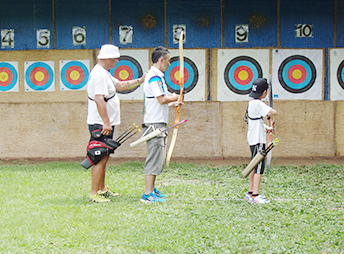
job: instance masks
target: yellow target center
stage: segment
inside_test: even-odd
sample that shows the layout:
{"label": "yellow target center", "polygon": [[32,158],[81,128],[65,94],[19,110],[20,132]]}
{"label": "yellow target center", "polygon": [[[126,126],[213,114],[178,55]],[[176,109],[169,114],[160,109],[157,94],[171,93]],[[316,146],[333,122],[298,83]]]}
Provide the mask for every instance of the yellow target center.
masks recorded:
{"label": "yellow target center", "polygon": [[7,73],[5,72],[1,72],[0,75],[0,81],[2,82],[6,82],[7,81],[9,77]]}
{"label": "yellow target center", "polygon": [[243,70],[241,70],[238,75],[239,79],[242,80],[247,80],[249,76],[247,71]]}
{"label": "yellow target center", "polygon": [[294,71],[293,69],[292,76],[294,79],[300,79],[302,77],[302,73],[299,69],[295,69]]}
{"label": "yellow target center", "polygon": [[40,81],[38,82],[43,81],[44,77],[44,76],[43,72],[39,71],[37,72],[36,72],[34,76],[35,78],[35,80]]}
{"label": "yellow target center", "polygon": [[128,71],[124,70],[121,70],[119,73],[119,78],[122,80],[127,80],[129,76],[129,75]]}
{"label": "yellow target center", "polygon": [[73,80],[78,80],[80,77],[80,73],[78,71],[74,70],[70,73],[70,78]]}
{"label": "yellow target center", "polygon": [[175,72],[174,77],[176,80],[179,80],[180,72],[179,70]]}

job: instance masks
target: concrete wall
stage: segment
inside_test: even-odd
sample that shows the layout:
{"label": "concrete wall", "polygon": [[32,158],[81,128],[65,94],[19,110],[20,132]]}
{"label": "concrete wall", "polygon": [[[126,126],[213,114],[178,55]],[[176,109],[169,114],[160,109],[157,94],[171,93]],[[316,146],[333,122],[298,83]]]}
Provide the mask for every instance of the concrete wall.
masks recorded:
{"label": "concrete wall", "polygon": [[[0,92],[0,158],[69,158],[85,156],[89,135],[86,123],[87,105],[87,96],[86,91],[59,91],[59,60],[66,60],[89,59],[92,67],[96,62],[96,50],[33,50],[29,51],[0,52],[0,58],[9,61],[19,61],[19,92]],[[243,119],[244,114],[247,106],[247,102],[216,102],[216,54],[211,50],[210,101],[198,102],[186,102],[181,110],[180,119],[188,119],[188,123],[180,126],[173,158],[213,158],[246,157],[250,154],[246,139],[247,126]],[[341,113],[344,109],[344,102],[318,101],[288,101],[276,100],[273,107],[279,112],[275,118],[276,124],[276,132],[274,136],[280,138],[280,143],[273,151],[275,157],[327,157],[344,155],[343,124]],[[46,60],[55,61],[55,92],[25,92],[24,85],[24,61],[42,61]],[[115,136],[117,136],[133,123],[141,124],[143,119],[142,112],[142,101],[125,101],[121,100],[121,125],[116,128]],[[117,150],[115,156],[133,159],[146,157],[146,148],[144,144],[131,149],[128,144],[140,137],[137,135]],[[175,121],[175,109],[170,109],[170,125]],[[169,145],[171,134],[168,139]]]}

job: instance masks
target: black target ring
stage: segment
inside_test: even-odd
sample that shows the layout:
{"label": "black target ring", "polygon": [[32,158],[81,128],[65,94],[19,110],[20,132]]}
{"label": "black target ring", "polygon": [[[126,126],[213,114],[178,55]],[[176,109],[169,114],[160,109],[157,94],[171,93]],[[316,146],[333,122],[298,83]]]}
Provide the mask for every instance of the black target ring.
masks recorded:
{"label": "black target ring", "polygon": [[[285,90],[291,93],[303,93],[307,91],[314,85],[316,78],[316,70],[315,66],[311,60],[304,56],[300,55],[294,55],[285,59],[280,66],[278,70],[278,78],[281,85]],[[298,84],[294,83],[290,80],[291,76],[288,72],[290,68],[295,65],[299,66],[305,71],[304,75],[306,75],[305,79],[302,83]]]}
{"label": "black target ring", "polygon": [[[184,84],[183,89],[184,93],[187,93],[194,89],[197,84],[199,76],[199,73],[197,68],[194,62],[190,59],[186,57],[184,57]],[[180,87],[178,81],[179,80],[175,77],[176,71],[179,71],[180,64],[178,56],[171,58],[170,63],[171,63],[168,69],[166,70],[165,75],[165,79],[167,86],[169,92],[172,93],[180,94]]]}
{"label": "black target ring", "polygon": [[[248,94],[251,92],[252,86],[252,82],[257,78],[262,78],[263,74],[262,69],[259,63],[254,59],[250,57],[246,56],[240,56],[231,60],[227,65],[224,71],[224,79],[227,86],[231,91],[237,94],[244,95]],[[237,80],[237,79],[234,75],[235,71],[239,66],[244,66],[249,69],[252,73],[252,77],[250,77],[250,82],[249,82],[243,86],[235,80]]]}

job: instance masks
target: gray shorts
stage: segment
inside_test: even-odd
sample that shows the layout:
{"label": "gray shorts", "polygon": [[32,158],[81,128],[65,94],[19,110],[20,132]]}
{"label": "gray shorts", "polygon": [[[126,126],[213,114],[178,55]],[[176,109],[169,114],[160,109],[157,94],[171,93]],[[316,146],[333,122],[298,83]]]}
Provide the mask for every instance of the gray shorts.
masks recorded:
{"label": "gray shorts", "polygon": [[[148,152],[144,167],[144,174],[147,175],[160,175],[162,171],[165,162],[166,154],[166,136],[163,132],[162,134],[156,137],[151,139],[146,142]],[[153,125],[155,129],[159,128],[163,129],[167,128],[165,123],[155,123],[153,124],[146,124],[147,126],[152,125]],[[144,127],[142,132],[146,131],[148,127]],[[147,133],[145,134],[148,134],[153,131],[151,127],[151,130]]]}

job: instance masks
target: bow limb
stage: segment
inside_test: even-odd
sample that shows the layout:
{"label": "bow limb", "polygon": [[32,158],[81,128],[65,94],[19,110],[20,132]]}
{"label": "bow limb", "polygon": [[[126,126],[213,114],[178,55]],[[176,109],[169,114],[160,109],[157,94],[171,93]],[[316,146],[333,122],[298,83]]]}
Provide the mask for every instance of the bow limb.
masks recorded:
{"label": "bow limb", "polygon": [[[180,91],[179,102],[182,102],[183,98],[184,75],[184,66],[183,47],[183,32],[181,31],[179,39],[179,57],[180,65],[179,76],[179,80],[178,82],[180,87]],[[173,130],[173,134],[170,146],[169,145],[169,150],[167,154],[166,161],[166,170],[168,170],[170,161],[174,148],[175,145],[178,132],[179,125],[177,125]],[[174,124],[177,124],[179,121],[179,117],[181,105],[179,104],[176,108],[176,118]]]}
{"label": "bow limb", "polygon": [[[272,78],[270,74],[269,77],[269,83],[270,87],[269,92],[269,106],[272,107],[273,107],[273,103],[272,88]],[[268,131],[269,139],[268,147],[272,142],[272,135],[274,131],[274,122],[271,116],[270,119],[270,126],[272,129]],[[269,171],[269,167],[271,163],[272,155],[272,151],[269,151],[267,155],[266,165],[267,169],[267,174]]]}

